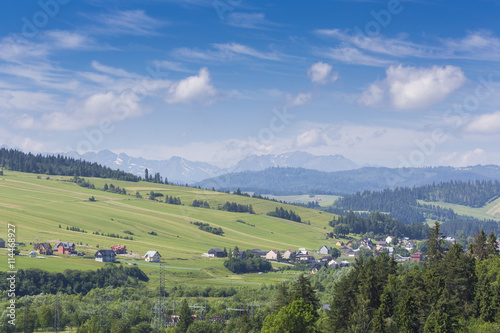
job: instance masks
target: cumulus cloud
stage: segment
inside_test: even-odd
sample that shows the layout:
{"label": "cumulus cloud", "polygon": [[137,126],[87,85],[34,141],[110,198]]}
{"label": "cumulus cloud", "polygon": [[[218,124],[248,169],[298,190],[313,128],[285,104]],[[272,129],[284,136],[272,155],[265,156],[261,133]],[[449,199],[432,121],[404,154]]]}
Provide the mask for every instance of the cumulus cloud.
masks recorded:
{"label": "cumulus cloud", "polygon": [[315,128],[308,130],[296,136],[296,145],[298,148],[302,148],[314,146],[317,146],[326,144],[326,142],[324,138],[323,137],[323,130],[320,128]]}
{"label": "cumulus cloud", "polygon": [[312,65],[308,70],[308,75],[312,82],[316,83],[323,84],[336,81],[338,78],[338,73],[336,72],[332,74],[332,66],[329,64],[320,61]]}
{"label": "cumulus cloud", "polygon": [[397,66],[390,66],[386,71],[386,79],[373,83],[369,88],[364,91],[359,100],[360,103],[372,107],[378,107],[388,104],[394,108],[400,110],[419,110],[427,108],[442,101],[465,83],[466,78],[460,68],[451,65],[442,67],[438,66],[427,68],[405,67],[401,65]]}
{"label": "cumulus cloud", "polygon": [[476,117],[472,119],[470,123],[466,127],[466,131],[472,133],[491,134],[500,133],[500,111],[497,112],[485,114]]}
{"label": "cumulus cloud", "polygon": [[286,107],[294,107],[306,104],[311,98],[311,93],[299,93],[297,96],[293,97],[289,95],[287,98]]}
{"label": "cumulus cloud", "polygon": [[203,104],[210,104],[214,102],[219,93],[211,83],[208,68],[202,68],[197,75],[188,77],[174,84],[169,88],[166,100],[169,103],[188,103],[197,102]]}
{"label": "cumulus cloud", "polygon": [[474,165],[483,164],[487,162],[487,156],[484,150],[477,147],[476,149],[462,153],[454,152],[450,154],[445,156],[440,160],[441,164],[453,166],[458,167],[464,167]]}

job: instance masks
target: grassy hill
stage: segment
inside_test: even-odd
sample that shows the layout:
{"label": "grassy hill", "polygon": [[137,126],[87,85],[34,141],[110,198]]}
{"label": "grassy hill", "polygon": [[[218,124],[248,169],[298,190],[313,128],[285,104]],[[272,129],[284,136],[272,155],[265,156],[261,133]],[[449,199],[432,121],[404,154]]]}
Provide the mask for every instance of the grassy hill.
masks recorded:
{"label": "grassy hill", "polygon": [[[85,178],[99,188],[103,188],[105,183],[126,188],[128,196],[81,187],[68,181],[71,177],[51,176],[49,180],[43,175],[7,171],[0,178],[0,215],[4,230],[1,235],[6,235],[8,223],[16,225],[16,240],[27,244],[20,248],[25,255],[32,247],[28,244],[38,242],[49,242],[53,245],[58,241],[76,242],[78,251],[84,251],[93,255],[98,247],[106,249],[115,244],[124,244],[130,252],[142,256],[147,250],[158,250],[163,257],[170,272],[179,272],[174,280],[186,282],[189,278],[195,283],[214,283],[218,284],[239,283],[259,284],[267,281],[267,277],[252,275],[244,277],[231,275],[222,265],[222,260],[202,258],[201,254],[213,247],[232,249],[236,244],[240,249],[260,248],[264,250],[276,249],[281,251],[303,247],[315,252],[322,245],[334,245],[332,240],[325,240],[325,226],[329,231],[328,222],[335,216],[325,212],[246,197],[191,188],[142,182],[130,182],[96,178]],[[104,264],[77,257],[57,256],[42,260],[23,256],[16,259],[17,268],[36,267],[54,271],[62,271],[66,269],[97,269]],[[266,212],[273,211],[277,207],[294,210],[307,223],[298,223],[268,216]],[[214,208],[228,201],[252,205],[256,214],[224,212]],[[150,191],[181,198],[183,205],[173,205],[146,199]],[[218,236],[201,230],[189,222],[203,222],[223,229],[225,236]],[[119,261],[136,262],[146,272],[157,271],[158,264],[146,263],[138,258],[121,257]],[[131,237],[124,231],[131,231],[133,240],[119,239],[92,234],[96,232]],[[193,199],[207,201],[212,209],[191,207]],[[84,229],[86,233],[66,230],[66,226]],[[136,190],[145,198],[135,198]],[[96,202],[88,201],[91,196],[95,196]],[[151,231],[157,232],[157,236],[149,235]],[[6,252],[0,252],[3,258]],[[6,264],[6,256],[2,261]]]}
{"label": "grassy hill", "polygon": [[419,203],[424,204],[429,204],[446,208],[451,209],[455,212],[460,215],[471,216],[478,219],[488,219],[500,221],[500,197],[488,203],[484,206],[479,208],[474,208],[462,205],[448,203],[442,202],[425,202],[421,200],[418,200]]}

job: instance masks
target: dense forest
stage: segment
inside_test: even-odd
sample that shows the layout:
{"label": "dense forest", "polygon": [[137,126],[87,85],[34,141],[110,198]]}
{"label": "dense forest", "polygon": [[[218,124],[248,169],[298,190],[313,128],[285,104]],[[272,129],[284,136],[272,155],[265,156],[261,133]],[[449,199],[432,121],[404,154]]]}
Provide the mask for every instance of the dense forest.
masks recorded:
{"label": "dense forest", "polygon": [[[111,264],[107,264],[106,266],[95,271],[88,271],[66,270],[62,273],[52,273],[38,269],[19,269],[16,276],[18,283],[16,286],[16,294],[21,297],[28,295],[36,295],[41,293],[54,294],[61,292],[67,294],[80,294],[85,295],[93,289],[98,288],[129,286],[137,286],[139,281],[147,282],[150,279],[137,266],[127,267]],[[8,273],[4,272],[0,272],[0,290],[4,291],[8,290]]]}
{"label": "dense forest", "polygon": [[355,267],[349,274],[338,281],[333,292],[330,315],[331,325],[335,328],[335,332],[498,332],[500,318],[500,259],[497,252],[492,245],[497,240],[493,234],[488,239],[484,233],[479,233],[470,248],[473,255],[465,253],[460,244],[454,244],[448,251],[444,252],[438,223],[429,232],[427,257],[428,261],[420,267],[416,266],[412,269],[405,269],[396,265],[392,258],[384,254],[367,260],[361,258]]}
{"label": "dense forest", "polygon": [[65,157],[58,155],[57,156],[49,155],[45,156],[40,154],[34,155],[30,153],[25,153],[17,150],[0,148],[0,167],[10,170],[31,173],[36,173],[50,175],[109,178],[128,181],[132,181],[136,182],[140,180],[140,177],[118,170],[114,170],[96,163],[92,163],[81,160],[76,160],[72,158]]}
{"label": "dense forest", "polygon": [[389,216],[389,215],[377,212],[371,212],[368,217],[358,216],[351,211],[345,216],[339,216],[328,223],[329,225],[334,228],[338,225],[346,225],[348,228],[348,232],[360,234],[373,233],[374,237],[380,236],[391,235],[398,237],[408,237],[412,239],[423,239],[427,235],[429,227],[426,224],[415,222],[410,225],[401,222]]}
{"label": "dense forest", "polygon": [[417,200],[428,201],[439,201],[473,207],[481,207],[493,200],[497,199],[500,194],[500,181],[482,181],[468,182],[454,181],[450,182],[416,187],[404,187],[393,189],[386,189],[382,191],[370,191],[358,192],[352,195],[346,196],[338,199],[331,208],[326,210],[344,214],[348,211],[377,211],[390,213],[391,216],[405,223],[422,222],[428,219],[443,221],[460,220],[471,220],[472,218],[457,215],[452,209],[443,208],[432,204],[422,204]]}

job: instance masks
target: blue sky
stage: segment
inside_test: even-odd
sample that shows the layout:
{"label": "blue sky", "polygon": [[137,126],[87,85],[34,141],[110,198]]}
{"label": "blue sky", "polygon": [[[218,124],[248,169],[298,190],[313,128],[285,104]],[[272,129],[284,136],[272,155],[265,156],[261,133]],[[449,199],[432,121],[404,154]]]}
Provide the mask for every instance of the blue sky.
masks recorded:
{"label": "blue sky", "polygon": [[166,159],[174,155],[227,167],[249,154],[276,154],[299,150],[318,155],[341,154],[357,163],[396,167],[403,166],[500,164],[500,28],[498,18],[500,4],[496,1],[319,1],[315,2],[216,0],[152,1],[42,0],[29,3],[14,2],[4,7],[0,15],[0,143],[34,152],[95,151],[106,149],[152,159]]}

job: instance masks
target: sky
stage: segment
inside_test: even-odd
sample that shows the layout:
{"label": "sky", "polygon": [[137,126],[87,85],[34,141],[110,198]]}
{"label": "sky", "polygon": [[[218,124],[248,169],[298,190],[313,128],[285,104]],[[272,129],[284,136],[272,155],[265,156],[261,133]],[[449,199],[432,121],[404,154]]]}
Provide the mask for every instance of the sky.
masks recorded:
{"label": "sky", "polygon": [[395,167],[414,166],[500,164],[500,1],[384,1],[370,0],[320,1],[164,0],[108,0],[42,0],[29,2],[10,2],[0,13],[0,144],[32,152],[84,152],[105,150],[158,160],[178,156],[228,167],[246,156],[304,151],[317,155],[342,155],[358,164]]}

